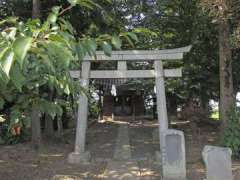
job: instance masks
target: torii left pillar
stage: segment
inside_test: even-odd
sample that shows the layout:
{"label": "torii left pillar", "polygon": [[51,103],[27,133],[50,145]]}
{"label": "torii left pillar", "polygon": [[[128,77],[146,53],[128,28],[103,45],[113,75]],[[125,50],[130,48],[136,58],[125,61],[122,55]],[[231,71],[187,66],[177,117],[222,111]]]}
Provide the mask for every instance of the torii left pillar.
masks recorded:
{"label": "torii left pillar", "polygon": [[[76,138],[74,152],[70,153],[68,157],[68,162],[73,164],[88,163],[90,159],[90,153],[85,150],[86,138],[87,121],[88,117],[88,98],[86,94],[85,93],[81,93],[79,97],[78,112],[77,123],[76,134]],[[81,85],[86,90],[89,86],[89,81],[90,67],[91,63],[88,61],[83,61],[82,64],[81,73],[80,77]]]}

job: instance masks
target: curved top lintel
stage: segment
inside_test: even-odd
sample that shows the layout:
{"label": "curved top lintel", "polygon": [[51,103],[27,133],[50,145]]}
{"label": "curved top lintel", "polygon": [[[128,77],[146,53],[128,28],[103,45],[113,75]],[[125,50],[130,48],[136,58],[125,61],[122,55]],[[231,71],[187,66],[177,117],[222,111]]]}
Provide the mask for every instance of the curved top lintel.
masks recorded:
{"label": "curved top lintel", "polygon": [[[112,52],[111,56],[106,56],[103,51],[97,51],[96,53],[96,57],[88,56],[85,57],[84,60],[134,60],[134,58],[136,58],[135,60],[142,60],[141,57],[141,56],[145,57],[145,60],[152,60],[156,57],[157,59],[155,60],[164,59],[164,57],[168,57],[165,59],[173,59],[176,57],[180,57],[181,54],[186,53],[190,51],[192,47],[190,44],[189,46],[178,48],[173,49],[155,50],[130,50],[116,51],[112,51]],[[172,56],[173,58],[170,57]]]}

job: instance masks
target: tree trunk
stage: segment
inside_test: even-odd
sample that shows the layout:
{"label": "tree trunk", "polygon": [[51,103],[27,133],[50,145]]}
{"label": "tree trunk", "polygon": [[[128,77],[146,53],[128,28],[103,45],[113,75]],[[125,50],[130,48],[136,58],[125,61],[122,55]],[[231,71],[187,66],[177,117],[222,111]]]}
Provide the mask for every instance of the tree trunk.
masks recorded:
{"label": "tree trunk", "polygon": [[41,5],[40,0],[33,0],[32,3],[32,17],[33,19],[38,18],[42,17],[41,16],[41,12],[40,8],[41,10]]}
{"label": "tree trunk", "polygon": [[47,137],[52,137],[54,134],[53,120],[51,116],[50,115],[46,115],[45,118],[45,132]]}
{"label": "tree trunk", "polygon": [[[48,137],[52,137],[54,133],[53,120],[53,119],[50,115],[46,114],[45,117],[45,132]],[[49,98],[48,96],[49,101],[53,101],[54,100],[55,92],[55,91],[50,89],[48,90],[49,92]]]}
{"label": "tree trunk", "polygon": [[220,110],[220,118],[222,122],[221,129],[221,135],[228,123],[228,114],[231,109],[234,105],[234,94],[233,89],[232,68],[232,54],[229,40],[230,36],[230,26],[227,20],[224,20],[219,23],[219,58],[220,64],[219,62],[220,78],[220,102],[219,106]]}
{"label": "tree trunk", "polygon": [[[40,145],[41,141],[41,128],[40,117],[40,113],[38,109],[34,107],[33,109],[32,107],[31,117],[31,121],[32,139],[32,144],[35,149],[38,149]],[[40,0],[33,0],[32,3],[32,17],[35,18],[39,18],[40,16]]]}
{"label": "tree trunk", "polygon": [[99,89],[98,97],[99,96],[98,106],[100,110],[99,112],[98,119],[99,121],[103,120],[103,94],[101,89]]}
{"label": "tree trunk", "polygon": [[156,101],[156,97],[154,97],[153,100],[153,110],[152,108],[153,112],[153,119],[156,120],[157,118],[157,108]]}
{"label": "tree trunk", "polygon": [[32,109],[31,119],[31,123],[32,137],[32,144],[35,149],[38,150],[41,143],[41,131],[40,116],[39,111],[35,108]]}
{"label": "tree trunk", "polygon": [[59,117],[57,117],[57,135],[58,137],[62,137],[63,133],[63,123],[61,118]]}

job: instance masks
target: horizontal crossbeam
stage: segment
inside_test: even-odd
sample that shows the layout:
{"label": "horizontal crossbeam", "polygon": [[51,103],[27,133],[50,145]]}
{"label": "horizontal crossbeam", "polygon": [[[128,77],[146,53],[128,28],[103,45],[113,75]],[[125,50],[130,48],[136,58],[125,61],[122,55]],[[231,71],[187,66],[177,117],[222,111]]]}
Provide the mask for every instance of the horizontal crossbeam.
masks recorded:
{"label": "horizontal crossbeam", "polygon": [[132,60],[139,61],[158,60],[179,60],[183,58],[183,53],[189,52],[191,48],[191,46],[186,46],[186,47],[174,49],[158,50],[138,50],[118,51],[113,51],[111,55],[112,56],[106,56],[103,51],[98,51],[97,50],[95,58],[94,56],[87,56],[83,59],[86,61],[98,60],[107,61],[113,60],[120,61],[127,61]]}
{"label": "horizontal crossbeam", "polygon": [[[128,78],[154,78],[156,77],[156,73],[155,70],[112,70],[114,71],[106,70],[93,70],[91,71],[90,72],[90,78],[93,79],[109,79]],[[181,77],[182,75],[182,69],[178,68],[179,69],[165,69],[164,72],[164,77]],[[70,73],[71,77],[76,78],[80,78],[80,71],[70,71]]]}

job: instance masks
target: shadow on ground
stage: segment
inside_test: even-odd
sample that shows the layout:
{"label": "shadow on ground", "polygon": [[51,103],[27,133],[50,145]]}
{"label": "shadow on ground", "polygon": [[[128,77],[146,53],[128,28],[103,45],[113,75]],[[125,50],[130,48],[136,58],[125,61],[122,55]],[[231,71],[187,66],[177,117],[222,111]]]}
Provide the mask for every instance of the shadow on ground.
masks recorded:
{"label": "shadow on ground", "polygon": [[[74,130],[69,131],[65,134],[64,138],[60,141],[56,139],[44,143],[39,152],[33,151],[29,143],[21,144],[10,146],[0,146],[0,179],[9,180],[79,180],[85,179],[89,180],[108,179],[113,179],[120,180],[126,179],[149,180],[160,179],[160,166],[155,156],[155,151],[159,151],[159,141],[152,138],[152,131],[158,127],[156,121],[138,121],[128,124],[129,146],[131,154],[131,159],[122,161],[120,160],[114,160],[114,152],[117,141],[119,124],[114,122],[96,123],[88,130],[87,137],[87,148],[91,153],[92,158],[90,164],[86,165],[71,165],[67,163],[66,158],[68,153],[72,152],[74,144]],[[205,144],[214,144],[216,140],[216,135],[215,128],[207,127],[200,127],[197,131],[193,132],[190,125],[186,123],[183,123],[176,128],[184,130],[186,139],[188,180],[200,180],[204,179],[204,167],[201,158],[201,152]],[[236,180],[240,179],[239,173],[240,166],[240,162],[236,160],[233,164],[234,175],[237,173]]]}

